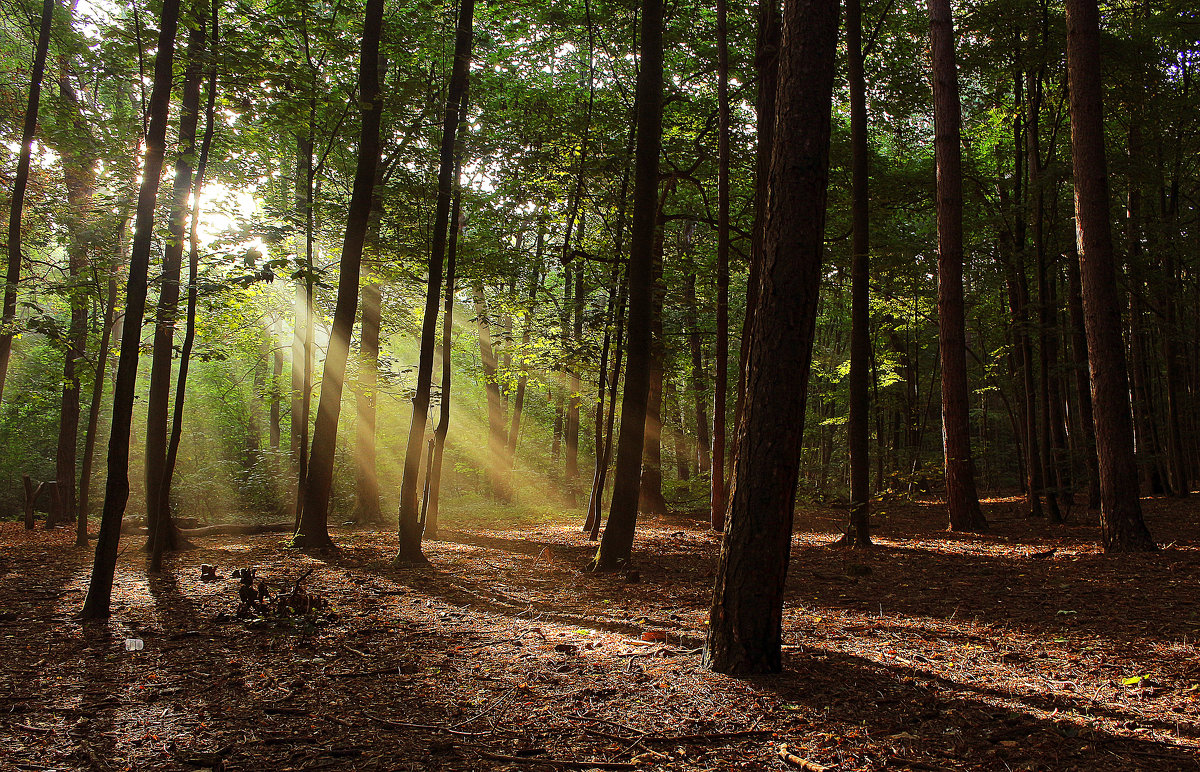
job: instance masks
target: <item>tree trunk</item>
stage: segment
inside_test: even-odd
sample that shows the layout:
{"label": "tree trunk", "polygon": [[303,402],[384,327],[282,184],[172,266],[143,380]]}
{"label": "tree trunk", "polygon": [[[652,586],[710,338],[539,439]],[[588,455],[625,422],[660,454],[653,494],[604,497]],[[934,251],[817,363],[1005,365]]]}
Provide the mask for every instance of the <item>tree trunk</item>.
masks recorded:
{"label": "tree trunk", "polygon": [[718,92],[718,170],[717,285],[714,397],[711,466],[710,505],[710,523],[713,530],[723,531],[726,505],[725,488],[726,423],[729,335],[728,302],[729,268],[729,209],[730,139],[729,66],[727,8],[727,0],[717,0]]}
{"label": "tree trunk", "polygon": [[851,118],[852,182],[851,200],[852,228],[850,372],[849,376],[849,413],[847,429],[850,472],[850,512],[845,541],[848,546],[866,547],[870,545],[869,372],[871,350],[870,337],[869,276],[869,185],[867,119],[863,60],[860,0],[846,0],[846,37]]}
{"label": "tree trunk", "polygon": [[84,619],[108,618],[122,520],[129,493],[128,469],[129,441],[141,340],[140,329],[144,317],[149,259],[152,243],[156,199],[163,162],[172,80],[172,68],[180,0],[163,0],[153,86],[149,109],[150,119],[145,142],[146,150],[137,210],[137,223],[131,255],[126,308],[113,405],[108,454],[108,473],[104,507],[88,591],[82,611]]}
{"label": "tree trunk", "polygon": [[440,152],[438,188],[428,274],[427,292],[422,325],[419,360],[411,423],[407,442],[400,496],[398,562],[426,562],[421,550],[421,526],[419,520],[417,488],[430,397],[433,362],[447,230],[454,180],[456,128],[460,117],[460,106],[466,97],[473,36],[473,18],[474,0],[463,0],[460,6],[456,32],[454,59],[444,115]]}
{"label": "tree trunk", "polygon": [[1088,510],[1098,511],[1101,505],[1098,463],[1096,453],[1095,428],[1089,379],[1089,364],[1078,255],[1073,252],[1067,258],[1069,293],[1069,306],[1073,360],[1073,366],[1079,417],[1079,429],[1088,481]]}
{"label": "tree trunk", "polygon": [[839,13],[837,0],[791,0],[785,9],[779,67],[778,120],[764,230],[760,288],[749,355],[745,406],[730,494],[730,515],[720,556],[703,662],[710,669],[727,674],[775,673],[781,669],[782,608],[790,545],[823,252],[832,92]]}
{"label": "tree trunk", "polygon": [[22,262],[21,239],[21,226],[24,200],[31,160],[32,144],[37,125],[41,90],[45,68],[55,0],[44,0],[28,95],[27,107],[24,119],[21,148],[10,201],[10,214],[8,234],[8,260],[5,289],[0,317],[0,399],[2,399],[10,358],[17,303],[17,290]]}
{"label": "tree trunk", "polygon": [[382,513],[380,508],[376,453],[376,421],[378,366],[381,313],[381,284],[377,281],[372,281],[362,287],[361,334],[360,338],[358,387],[356,395],[357,418],[356,425],[356,497],[355,518],[359,523],[376,524],[382,521]]}
{"label": "tree trunk", "polygon": [[[74,143],[63,149],[63,174],[69,208],[67,223],[69,233],[67,299],[72,310],[64,354],[63,380],[56,462],[56,477],[60,511],[53,514],[58,520],[79,522],[76,511],[77,491],[76,483],[78,434],[80,407],[80,382],[78,372],[85,362],[88,331],[88,296],[83,284],[85,271],[89,263],[87,251],[91,240],[89,232],[96,181],[95,172],[97,159],[90,130],[82,114],[78,99],[66,73],[65,64],[58,80],[60,93],[70,112],[69,124]],[[87,543],[85,519],[82,542]]]}
{"label": "tree trunk", "polygon": [[1099,19],[1096,0],[1066,0],[1068,74],[1070,87],[1071,139],[1083,308],[1087,337],[1101,494],[1101,542],[1106,552],[1151,551],[1157,548],[1143,521],[1139,497],[1124,352],[1121,337],[1120,307],[1109,217],[1109,199],[1103,128]]}
{"label": "tree trunk", "polygon": [[635,533],[648,394],[650,386],[651,344],[653,313],[653,272],[659,157],[661,144],[663,59],[662,0],[643,0],[640,27],[641,56],[636,87],[637,117],[633,217],[628,265],[629,305],[626,378],[622,397],[621,422],[613,492],[608,524],[591,567],[595,570],[615,570],[629,563]]}
{"label": "tree trunk", "polygon": [[662,209],[666,193],[659,200],[659,223],[656,229],[652,278],[653,285],[652,334],[649,368],[650,379],[646,405],[645,430],[639,498],[639,510],[642,514],[653,515],[667,514],[666,504],[662,492],[662,461],[661,443],[663,422],[662,417],[665,349],[662,316],[665,293],[662,265],[664,241]]}
{"label": "tree trunk", "polygon": [[158,305],[156,311],[146,424],[145,453],[146,514],[149,536],[146,548],[150,553],[149,571],[156,573],[161,571],[162,552],[178,550],[180,541],[170,513],[169,494],[163,489],[169,425],[169,408],[174,347],[174,335],[180,290],[180,274],[188,207],[188,198],[191,193],[203,72],[202,63],[206,41],[207,25],[202,23],[191,29],[188,40],[179,130],[179,154],[176,160],[167,238],[164,248]]}
{"label": "tree trunk", "polygon": [[354,182],[341,254],[337,297],[322,377],[321,393],[314,430],[301,521],[292,543],[297,547],[322,549],[333,546],[327,527],[339,415],[351,335],[357,309],[362,254],[370,217],[371,203],[380,153],[380,126],[382,111],[379,78],[379,50],[384,7],[383,0],[367,0],[363,24],[358,99],[364,106]]}
{"label": "tree trunk", "polygon": [[485,470],[490,494],[499,501],[507,501],[509,497],[505,481],[507,468],[504,458],[507,441],[506,423],[498,380],[497,363],[491,330],[487,301],[482,281],[477,278],[471,283],[476,314],[476,324],[485,385],[488,419],[488,452]]}
{"label": "tree trunk", "polygon": [[[211,65],[209,75],[205,131],[202,141],[193,189],[189,241],[189,276],[185,334],[181,352],[172,424],[168,441],[161,485],[161,496],[168,509],[179,447],[181,441],[187,382],[196,333],[196,318],[198,298],[199,248],[198,224],[200,213],[200,200],[208,158],[215,130],[215,106],[217,79],[217,66]],[[218,20],[219,5],[214,1],[212,7],[212,42],[215,49],[219,31]],[[156,539],[151,563],[161,566],[161,552],[165,543],[163,539]],[[171,532],[178,544],[181,539],[172,523]]]}
{"label": "tree trunk", "polygon": [[987,524],[979,507],[970,442],[970,408],[967,378],[963,287],[962,188],[960,130],[961,119],[954,37],[949,0],[928,0],[931,29],[935,126],[935,153],[937,169],[938,290],[939,350],[942,369],[942,413],[947,503],[951,530],[974,532],[986,530]]}
{"label": "tree trunk", "polygon": [[532,336],[534,312],[537,304],[537,291],[540,284],[545,233],[540,217],[535,249],[535,258],[531,271],[528,289],[528,306],[525,312],[521,345],[522,362],[512,411],[511,423],[507,438],[505,457],[508,466],[507,473],[511,476],[515,466],[515,458],[523,414],[525,396],[528,378],[524,360],[528,355],[528,349]]}
{"label": "tree trunk", "polygon": [[[694,401],[694,413],[696,422],[698,450],[698,474],[703,475],[711,472],[710,448],[711,444],[708,417],[706,408],[707,396],[707,387],[704,376],[703,349],[699,326],[696,293],[696,272],[692,257],[692,238],[695,222],[690,220],[684,223],[683,241],[681,252],[684,281],[683,301],[684,305],[684,322],[688,339],[690,359],[690,386]],[[681,423],[681,430],[685,423]]]}
{"label": "tree trunk", "polygon": [[[439,398],[440,418],[435,430],[433,455],[427,479],[427,508],[424,527],[424,537],[432,539],[438,539],[440,490],[441,476],[445,445],[450,419],[452,367],[453,309],[455,291],[456,255],[461,226],[461,192],[456,188],[452,207],[447,252],[441,357],[442,368]],[[460,178],[461,159],[456,164],[454,177],[456,187]]]}

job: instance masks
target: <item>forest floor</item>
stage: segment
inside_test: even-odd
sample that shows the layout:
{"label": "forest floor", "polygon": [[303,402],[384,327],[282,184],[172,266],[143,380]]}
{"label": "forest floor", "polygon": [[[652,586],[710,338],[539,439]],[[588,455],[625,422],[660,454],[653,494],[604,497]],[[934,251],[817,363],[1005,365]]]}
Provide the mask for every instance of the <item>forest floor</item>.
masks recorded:
{"label": "forest floor", "polygon": [[[28,533],[17,522],[0,525],[0,770],[302,770],[794,769],[869,770],[1200,770],[1200,503],[1146,500],[1147,521],[1164,550],[1154,555],[1104,556],[1092,521],[1056,526],[1020,517],[1018,500],[986,502],[992,532],[978,536],[947,533],[940,504],[889,504],[876,523],[877,548],[865,553],[829,547],[846,511],[809,508],[798,512],[784,621],[784,674],[735,680],[703,669],[700,654],[720,540],[699,519],[675,515],[642,521],[634,551],[638,576],[583,574],[593,548],[573,522],[446,531],[426,545],[429,567],[393,568],[394,533],[338,528],[339,553],[321,557],[283,548],[280,534],[199,538],[197,549],[170,557],[164,575],[147,578],[140,538],[123,537],[111,622],[85,625],[76,620],[90,570],[91,549],[75,548],[67,531]],[[235,568],[250,566],[277,588],[310,572],[304,586],[331,601],[331,610],[281,621],[239,619]],[[201,582],[201,563],[217,565],[220,580]],[[125,650],[134,637],[145,649]]]}

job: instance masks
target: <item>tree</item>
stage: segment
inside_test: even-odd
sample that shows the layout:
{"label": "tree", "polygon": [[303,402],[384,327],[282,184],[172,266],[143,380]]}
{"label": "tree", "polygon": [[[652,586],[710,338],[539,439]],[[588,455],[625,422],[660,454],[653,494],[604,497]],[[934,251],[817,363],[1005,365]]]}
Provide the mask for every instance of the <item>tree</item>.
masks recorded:
{"label": "tree", "polygon": [[833,81],[839,10],[837,0],[789,0],[783,11],[776,129],[764,230],[761,275],[747,370],[747,394],[730,494],[730,514],[719,561],[703,661],[708,668],[727,674],[777,672],[781,667],[783,590],[787,571],[823,251]]}
{"label": "tree", "polygon": [[728,13],[726,0],[717,0],[718,92],[718,215],[717,231],[718,244],[715,366],[710,498],[710,523],[714,531],[723,531],[726,507],[725,484],[726,429],[726,402],[728,382],[729,230],[730,117],[729,86]]}
{"label": "tree", "polygon": [[405,455],[400,495],[398,562],[426,562],[421,550],[421,528],[417,487],[428,416],[437,325],[448,224],[454,180],[456,130],[459,120],[460,109],[467,92],[474,29],[473,22],[474,0],[462,0],[457,21],[453,64],[444,113],[442,134],[439,150],[439,168],[436,206],[429,262],[426,297],[422,325],[416,387],[413,399],[413,409]]}
{"label": "tree", "polygon": [[37,126],[41,90],[48,50],[55,0],[44,0],[30,81],[19,159],[11,196],[8,235],[8,259],[5,290],[0,318],[0,400],[2,397],[10,360],[17,301],[17,289],[23,257],[21,245],[22,212],[29,173],[33,139]]}
{"label": "tree", "polygon": [[1139,497],[1128,388],[1112,240],[1103,125],[1099,17],[1096,0],[1066,0],[1068,78],[1070,86],[1071,144],[1074,175],[1076,223],[1084,320],[1086,331],[1101,500],[1101,542],[1106,552],[1152,551],[1157,548],[1143,520]]}
{"label": "tree", "polygon": [[382,32],[384,0],[368,0],[364,14],[359,76],[359,101],[364,106],[354,182],[341,254],[337,298],[322,378],[322,385],[304,489],[303,509],[293,543],[297,547],[323,549],[333,547],[328,531],[328,512],[333,473],[334,456],[350,340],[357,309],[362,255],[369,224],[373,189],[380,157],[380,126],[383,109],[379,80],[379,49]]}
{"label": "tree", "polygon": [[176,161],[166,244],[164,248],[158,305],[156,309],[149,397],[147,411],[145,473],[150,561],[151,572],[161,571],[162,551],[177,549],[180,541],[170,513],[169,492],[164,487],[169,425],[168,415],[174,347],[174,335],[180,289],[180,279],[185,229],[194,168],[203,66],[202,58],[206,42],[207,24],[203,19],[190,30],[186,56],[187,60],[179,132],[179,153]]}
{"label": "tree", "polygon": [[615,570],[625,566],[631,558],[639,499],[643,446],[651,372],[651,339],[654,299],[654,248],[657,214],[659,153],[661,145],[663,61],[661,0],[643,0],[640,25],[641,53],[636,91],[637,102],[633,213],[628,264],[629,306],[627,329],[625,386],[622,394],[621,419],[610,513],[598,551],[590,567],[597,571]]}
{"label": "tree", "polygon": [[960,137],[961,115],[954,47],[954,34],[949,0],[927,0],[930,19],[935,127],[935,152],[937,169],[938,293],[939,350],[942,366],[942,412],[947,504],[951,531],[984,531],[987,525],[979,506],[970,441],[970,412],[966,362],[965,317],[963,291],[962,201],[961,146]]}
{"label": "tree", "polygon": [[128,465],[130,432],[141,340],[140,331],[145,309],[148,268],[153,234],[154,211],[165,152],[165,139],[170,100],[175,40],[179,13],[179,0],[163,0],[152,91],[149,107],[150,120],[146,135],[142,182],[138,197],[137,224],[131,252],[126,307],[114,395],[108,454],[108,473],[102,518],[90,581],[82,612],[84,619],[108,618],[122,520],[129,494]]}
{"label": "tree", "polygon": [[870,336],[869,259],[869,181],[865,75],[863,65],[861,0],[846,0],[846,38],[851,119],[852,187],[851,195],[852,223],[851,265],[852,297],[849,388],[849,412],[847,428],[850,471],[850,516],[845,538],[846,545],[870,547],[870,526],[869,393],[871,346]]}

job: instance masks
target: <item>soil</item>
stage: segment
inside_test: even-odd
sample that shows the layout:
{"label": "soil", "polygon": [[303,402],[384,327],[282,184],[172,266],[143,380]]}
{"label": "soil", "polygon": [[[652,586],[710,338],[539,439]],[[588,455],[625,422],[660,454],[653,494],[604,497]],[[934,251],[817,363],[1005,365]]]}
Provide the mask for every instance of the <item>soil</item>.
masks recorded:
{"label": "soil", "polygon": [[[640,522],[633,574],[583,574],[594,547],[574,524],[442,531],[442,540],[426,542],[427,567],[393,567],[394,533],[334,528],[337,554],[315,556],[285,548],[279,534],[197,538],[197,549],[169,557],[164,574],[147,578],[140,538],[123,539],[110,622],[84,625],[74,618],[82,603],[92,557],[66,530],[26,532],[19,523],[0,523],[0,770],[463,770],[506,769],[821,770],[1200,770],[1200,599],[1200,520],[1196,503],[1147,499],[1147,523],[1164,548],[1157,554],[1106,556],[1099,551],[1094,519],[1075,511],[1073,524],[1059,526],[1023,519],[1016,499],[996,499],[983,505],[993,530],[982,536],[947,533],[943,506],[935,502],[881,505],[872,551],[831,548],[846,511],[829,507],[798,512],[784,621],[784,674],[743,679],[714,675],[700,663],[719,540],[698,517],[670,516]],[[236,568],[253,567],[276,593],[311,571],[302,584],[331,605],[301,616],[239,618]],[[217,581],[201,582],[201,564],[216,565]],[[142,650],[126,651],[127,638],[142,641]]]}

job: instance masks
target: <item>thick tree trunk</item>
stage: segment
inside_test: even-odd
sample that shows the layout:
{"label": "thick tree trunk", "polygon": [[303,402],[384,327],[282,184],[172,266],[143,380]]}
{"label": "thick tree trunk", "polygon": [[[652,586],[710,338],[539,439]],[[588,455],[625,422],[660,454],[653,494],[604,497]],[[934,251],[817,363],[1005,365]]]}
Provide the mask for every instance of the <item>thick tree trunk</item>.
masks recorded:
{"label": "thick tree trunk", "polygon": [[1157,548],[1143,521],[1139,497],[1124,352],[1121,337],[1120,307],[1109,217],[1109,199],[1103,128],[1099,18],[1096,0],[1066,0],[1068,74],[1070,87],[1071,139],[1083,308],[1087,337],[1101,494],[1101,542],[1106,552],[1151,551]]}
{"label": "thick tree trunk", "polygon": [[164,155],[172,79],[173,58],[179,11],[179,0],[163,0],[153,86],[150,104],[150,120],[145,142],[146,150],[137,210],[137,223],[132,250],[121,346],[114,396],[108,455],[108,473],[104,507],[88,591],[82,611],[84,619],[108,618],[122,520],[129,493],[128,469],[129,441],[141,339],[140,331],[145,309],[149,258],[152,244],[154,213]]}
{"label": "thick tree trunk", "polygon": [[432,242],[428,270],[427,292],[423,318],[418,368],[412,415],[406,449],[400,496],[398,562],[426,562],[421,550],[422,529],[419,520],[417,487],[429,405],[439,302],[441,298],[443,263],[446,246],[447,228],[454,182],[456,128],[460,118],[460,107],[466,97],[473,36],[473,18],[474,0],[461,0],[457,25],[453,66],[447,96],[440,147],[440,163]]}
{"label": "thick tree trunk", "polygon": [[301,519],[292,543],[298,547],[319,549],[333,547],[327,526],[339,416],[351,335],[357,309],[362,254],[368,229],[373,191],[380,157],[380,127],[382,108],[379,79],[379,50],[384,7],[384,0],[367,0],[363,24],[358,99],[364,106],[354,182],[341,254],[337,297],[322,377],[321,393],[314,430]]}
{"label": "thick tree trunk", "polygon": [[661,144],[663,57],[662,0],[643,0],[640,24],[641,57],[636,88],[637,115],[633,218],[628,266],[629,302],[627,364],[621,411],[621,422],[610,514],[600,547],[591,566],[595,570],[615,570],[629,563],[635,533],[640,484],[640,472],[646,420],[646,404],[650,386],[652,321],[653,317],[653,269],[659,158]]}
{"label": "thick tree trunk", "polygon": [[372,281],[362,287],[362,301],[358,388],[356,392],[357,419],[356,424],[356,495],[355,518],[359,523],[376,524],[383,520],[380,506],[376,451],[376,422],[378,365],[381,313],[381,284],[377,281]]}
{"label": "thick tree trunk", "polygon": [[2,399],[10,359],[17,302],[17,289],[22,264],[21,229],[24,199],[31,160],[32,144],[37,125],[41,90],[47,56],[55,0],[44,0],[30,81],[27,104],[22,133],[22,142],[10,202],[10,213],[8,233],[8,261],[2,310],[0,314],[0,399]]}
{"label": "thick tree trunk", "polygon": [[837,0],[790,0],[785,10],[779,68],[778,119],[762,253],[761,282],[749,355],[746,399],[730,496],[730,515],[721,552],[703,660],[706,666],[728,675],[773,672],[781,670],[782,608],[789,554],[823,252],[831,108],[839,10]]}
{"label": "thick tree trunk", "polygon": [[739,371],[735,402],[733,432],[727,466],[731,469],[735,460],[745,402],[746,371],[759,290],[764,230],[775,135],[781,29],[781,19],[778,0],[759,0],[755,64],[758,76],[758,89],[756,97],[755,207],[747,286],[746,302],[739,352]]}
{"label": "thick tree trunk", "polygon": [[928,0],[930,20],[935,123],[935,152],[937,171],[938,288],[939,349],[942,370],[942,413],[947,503],[951,530],[972,532],[986,530],[987,524],[979,507],[970,442],[970,409],[967,377],[963,286],[962,185],[960,133],[961,119],[954,37],[949,0]]}
{"label": "thick tree trunk", "polygon": [[868,147],[865,80],[863,61],[860,0],[846,0],[846,37],[851,118],[852,181],[851,202],[852,223],[851,264],[851,325],[849,390],[848,445],[850,472],[850,512],[845,541],[848,546],[866,547],[870,545],[869,370],[871,351],[870,334],[869,279],[869,191]]}
{"label": "thick tree trunk", "polygon": [[180,541],[171,517],[169,495],[163,488],[169,428],[169,409],[174,347],[174,335],[179,299],[181,266],[188,209],[188,198],[191,193],[203,73],[202,60],[206,43],[207,24],[201,23],[190,31],[186,53],[187,67],[184,79],[179,131],[179,154],[176,160],[167,238],[164,248],[158,305],[156,310],[146,423],[145,468],[146,512],[149,537],[146,548],[150,553],[149,571],[161,572],[162,552],[179,549]]}

